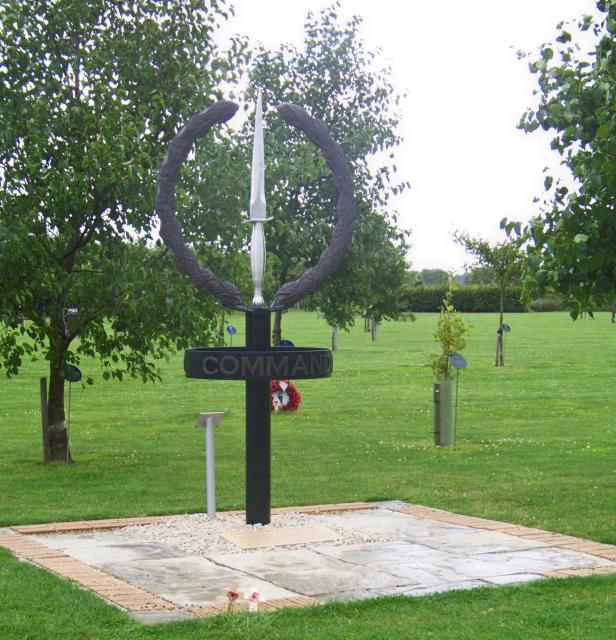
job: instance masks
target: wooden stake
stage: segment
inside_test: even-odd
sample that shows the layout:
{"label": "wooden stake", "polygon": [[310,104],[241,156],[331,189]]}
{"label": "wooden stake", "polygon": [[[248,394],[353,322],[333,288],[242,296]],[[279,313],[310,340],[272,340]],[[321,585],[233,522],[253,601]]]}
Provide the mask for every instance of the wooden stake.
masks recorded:
{"label": "wooden stake", "polygon": [[41,415],[42,423],[43,456],[44,465],[50,461],[51,457],[49,438],[48,419],[47,383],[47,378],[43,377],[40,380]]}

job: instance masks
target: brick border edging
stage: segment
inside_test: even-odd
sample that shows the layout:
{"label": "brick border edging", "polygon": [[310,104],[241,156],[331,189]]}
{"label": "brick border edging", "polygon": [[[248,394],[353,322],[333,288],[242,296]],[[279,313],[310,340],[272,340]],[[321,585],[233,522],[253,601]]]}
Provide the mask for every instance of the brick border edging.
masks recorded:
{"label": "brick border edging", "polygon": [[95,593],[104,599],[128,611],[169,611],[177,609],[176,605],[114,576],[107,574],[60,551],[52,549],[48,546],[31,539],[20,533],[10,535],[0,536],[0,547],[4,547],[12,552],[18,557],[53,572],[63,578],[73,580],[81,586]]}
{"label": "brick border edging", "polygon": [[[26,536],[56,533],[85,532],[122,528],[134,525],[157,524],[178,516],[146,516],[139,517],[14,526],[9,528],[12,533],[0,536],[0,546],[12,552],[18,557],[73,581],[128,612],[184,612],[199,618],[217,615],[228,610],[226,604],[203,607],[181,607],[145,590],[99,570],[57,550],[53,549]],[[544,543],[548,546],[585,553],[616,562],[616,546],[551,532],[545,530],[471,516],[467,516],[421,505],[384,507],[392,511],[446,523],[503,533]],[[272,514],[291,513],[321,513],[375,509],[382,503],[353,502],[337,504],[274,508]],[[323,604],[317,599],[306,595],[289,598],[282,598],[259,603],[259,612],[273,611],[286,607],[302,607]],[[596,568],[535,572],[547,578],[562,578],[574,576],[607,575],[616,573],[616,566],[601,566]],[[243,611],[248,609],[247,603],[235,603],[234,610]],[[243,511],[228,511],[224,515],[243,514]]]}
{"label": "brick border edging", "polygon": [[[145,516],[82,521],[74,521],[26,525],[15,525],[8,528],[16,533],[27,535],[38,535],[58,533],[68,533],[85,532],[101,530],[111,530],[136,525],[158,524],[184,514],[156,516]],[[375,508],[374,504],[362,502],[353,502],[328,505],[314,505],[294,507],[280,507],[271,509],[271,514],[294,513],[321,513],[335,511],[349,511]],[[241,510],[220,512],[220,515],[241,515],[245,512]]]}
{"label": "brick border edging", "polygon": [[16,525],[9,528],[16,533],[26,535],[40,535],[58,533],[85,532],[99,530],[110,530],[135,525],[158,524],[174,516],[145,516],[143,517],[119,518],[84,521],[76,521],[62,522],[28,525]]}

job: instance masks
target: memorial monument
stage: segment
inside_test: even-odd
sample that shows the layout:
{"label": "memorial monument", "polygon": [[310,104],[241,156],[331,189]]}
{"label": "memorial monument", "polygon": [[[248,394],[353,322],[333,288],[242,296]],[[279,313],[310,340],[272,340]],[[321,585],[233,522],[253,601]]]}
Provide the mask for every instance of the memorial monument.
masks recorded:
{"label": "memorial monument", "polygon": [[205,267],[200,265],[193,251],[185,243],[182,230],[176,217],[175,189],[180,177],[181,167],[198,139],[205,136],[214,125],[227,122],[239,108],[234,102],[220,101],[192,117],[170,143],[159,173],[156,210],[161,222],[161,237],[170,249],[179,270],[190,277],[195,287],[204,294],[215,295],[223,306],[244,312],[246,320],[246,347],[200,348],[188,349],[185,353],[184,366],[187,377],[206,379],[246,380],[246,524],[269,524],[271,507],[270,484],[270,432],[271,428],[270,383],[272,379],[304,379],[331,376],[333,360],[331,350],[321,348],[270,346],[270,317],[272,312],[286,309],[319,288],[328,276],[340,266],[351,238],[357,211],[351,174],[342,149],[332,138],[326,126],[297,105],[283,104],[277,108],[279,116],[288,124],[302,132],[321,150],[330,169],[337,193],[336,221],[330,245],[323,251],[317,263],[305,271],[301,277],[280,287],[269,305],[264,300],[262,290],[266,259],[264,225],[267,221],[264,176],[264,152],[261,96],[259,92],[255,118],[249,222],[252,226],[250,254],[254,294],[251,306],[245,304],[238,289],[234,284],[222,280]]}

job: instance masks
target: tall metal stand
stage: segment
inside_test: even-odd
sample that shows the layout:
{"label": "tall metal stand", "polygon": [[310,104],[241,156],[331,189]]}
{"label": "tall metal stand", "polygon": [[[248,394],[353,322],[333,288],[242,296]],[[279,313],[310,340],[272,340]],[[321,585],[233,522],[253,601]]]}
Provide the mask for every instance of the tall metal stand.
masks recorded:
{"label": "tall metal stand", "polygon": [[[271,425],[270,380],[247,380],[246,385],[246,524],[269,524],[271,519]],[[266,309],[253,309],[246,312],[246,349],[263,351],[270,346],[270,311]]]}

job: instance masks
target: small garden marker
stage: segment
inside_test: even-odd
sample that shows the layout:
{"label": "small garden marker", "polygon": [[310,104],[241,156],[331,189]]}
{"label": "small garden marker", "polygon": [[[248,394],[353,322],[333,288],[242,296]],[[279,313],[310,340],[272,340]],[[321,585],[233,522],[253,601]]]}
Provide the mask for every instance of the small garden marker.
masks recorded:
{"label": "small garden marker", "polygon": [[232,346],[233,334],[234,336],[237,332],[236,326],[228,325],[226,331],[227,329],[227,332],[230,336],[230,346]]}
{"label": "small garden marker", "polygon": [[82,378],[82,373],[80,369],[73,365],[65,363],[60,369],[61,375],[69,382],[68,405],[68,409],[66,427],[67,436],[66,459],[66,464],[70,464],[70,426],[71,404],[71,391],[72,383],[80,381]]}
{"label": "small garden marker", "polygon": [[225,412],[205,412],[200,414],[194,428],[205,427],[205,448],[206,470],[206,483],[207,513],[209,518],[216,518],[215,485],[215,463],[214,440],[214,429],[221,421]]}

